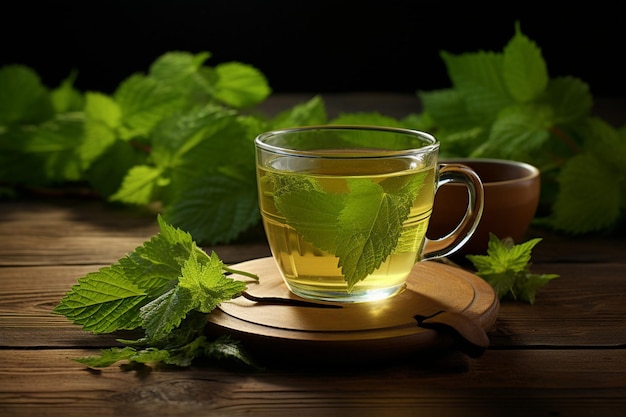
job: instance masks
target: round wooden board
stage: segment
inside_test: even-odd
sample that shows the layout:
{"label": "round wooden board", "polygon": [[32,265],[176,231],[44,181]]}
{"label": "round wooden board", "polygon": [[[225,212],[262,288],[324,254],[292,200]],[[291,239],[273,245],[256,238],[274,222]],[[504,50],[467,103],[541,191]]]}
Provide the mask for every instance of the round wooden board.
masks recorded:
{"label": "round wooden board", "polygon": [[[324,308],[261,304],[241,297],[222,304],[209,315],[207,331],[213,335],[227,334],[243,342],[245,347],[250,351],[281,360],[300,361],[305,362],[335,360],[343,362],[347,360],[383,360],[405,354],[410,354],[425,350],[447,348],[453,343],[450,337],[434,330],[418,327],[415,315],[428,316],[444,310],[459,313],[487,331],[493,325],[497,317],[499,302],[492,287],[476,275],[462,269],[435,262],[429,261],[416,264],[407,281],[407,288],[401,293],[387,300],[365,303],[319,303],[338,305],[342,308]],[[248,293],[258,297],[274,297],[300,299],[288,290],[272,258],[266,257],[232,265],[233,269],[254,273],[260,278],[258,282],[246,277],[233,276],[248,283]]]}

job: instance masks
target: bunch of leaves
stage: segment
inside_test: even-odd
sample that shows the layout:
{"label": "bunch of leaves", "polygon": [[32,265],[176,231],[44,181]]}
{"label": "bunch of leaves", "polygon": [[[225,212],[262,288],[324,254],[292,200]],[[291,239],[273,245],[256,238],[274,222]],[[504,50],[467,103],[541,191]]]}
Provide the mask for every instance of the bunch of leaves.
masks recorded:
{"label": "bunch of leaves", "polygon": [[537,223],[571,234],[579,234],[614,230],[623,218],[626,199],[626,124],[619,129],[592,115],[593,99],[587,84],[572,76],[550,78],[546,63],[537,44],[524,35],[517,23],[515,33],[502,52],[475,52],[456,55],[441,51],[453,87],[439,90],[418,92],[424,111],[417,120],[422,127],[436,134],[442,143],[442,155],[452,157],[502,158],[528,162],[538,167],[542,174],[541,207],[546,209]]}
{"label": "bunch of leaves", "polygon": [[0,185],[3,195],[17,195],[16,189],[82,189],[110,202],[156,208],[168,222],[190,232],[197,241],[204,243],[228,242],[259,221],[255,179],[253,138],[262,131],[273,127],[324,122],[316,116],[323,112],[323,103],[318,99],[286,111],[271,120],[250,110],[269,96],[271,90],[264,76],[254,67],[236,61],[211,67],[204,65],[210,53],[169,52],[158,58],[151,66],[147,74],[136,73],[124,80],[111,95],[95,92],[79,92],[73,85],[77,74],[72,74],[55,89],[44,87],[35,71],[22,65],[11,65],[0,68]]}
{"label": "bunch of leaves", "polygon": [[470,255],[466,256],[473,264],[477,271],[476,274],[482,278],[493,287],[499,299],[511,299],[534,304],[536,292],[552,280],[560,276],[556,274],[535,274],[530,271],[531,250],[542,240],[538,238],[531,239],[523,243],[515,244],[509,237],[501,240],[494,234],[490,234],[487,251],[487,255]]}
{"label": "bunch of leaves", "polygon": [[143,336],[136,340],[117,339],[126,346],[102,350],[100,355],[76,359],[89,367],[107,367],[119,361],[129,361],[133,363],[152,363],[157,362],[181,366],[189,366],[195,358],[204,357],[211,359],[231,358],[252,365],[251,361],[238,343],[225,336],[210,342],[203,333],[206,323],[206,316],[221,303],[239,295],[246,289],[246,284],[228,275],[237,274],[256,279],[254,275],[227,267],[214,252],[209,255],[197,246],[190,234],[168,224],[159,216],[160,233],[114,264],[81,277],[55,308],[53,312],[64,316],[87,331],[97,334],[140,330]]}
{"label": "bunch of leaves", "polygon": [[[90,193],[109,202],[144,207],[161,213],[167,222],[189,232],[195,240],[204,245],[230,242],[260,222],[257,199],[253,140],[262,131],[286,127],[329,123],[323,99],[317,95],[270,118],[255,109],[272,93],[265,76],[252,66],[238,62],[228,62],[212,67],[204,63],[211,55],[207,52],[195,54],[180,51],[166,53],[155,60],[146,74],[136,73],[123,80],[111,95],[98,92],[82,92],[73,87],[77,74],[73,73],[56,88],[47,88],[33,69],[22,65],[11,65],[0,68],[0,197],[15,198],[22,189],[62,192],[80,190],[81,194]],[[394,118],[373,114],[353,114],[351,120],[366,124],[400,124]],[[344,116],[340,116],[335,123],[341,123]]]}
{"label": "bunch of leaves", "polygon": [[550,78],[540,48],[516,27],[514,35],[502,52],[478,52],[455,55],[441,51],[453,87],[418,94],[424,109],[401,120],[374,112],[342,114],[330,121],[322,99],[318,95],[269,119],[255,110],[272,92],[263,74],[250,65],[232,61],[212,67],[205,64],[211,53],[168,52],[155,60],[146,74],[136,73],[121,82],[112,95],[74,89],[75,72],[53,90],[43,86],[35,71],[23,65],[0,67],[0,197],[5,198],[24,188],[71,188],[76,185],[108,201],[157,209],[168,222],[189,232],[201,245],[230,242],[260,222],[255,181],[253,140],[260,132],[277,128],[319,124],[348,123],[407,127],[430,131],[442,141],[442,156],[500,158],[526,161],[540,168],[542,175],[541,217],[536,223],[572,234],[614,230],[624,218],[626,187],[626,124],[618,129],[591,114],[593,102],[588,85],[573,76]]}

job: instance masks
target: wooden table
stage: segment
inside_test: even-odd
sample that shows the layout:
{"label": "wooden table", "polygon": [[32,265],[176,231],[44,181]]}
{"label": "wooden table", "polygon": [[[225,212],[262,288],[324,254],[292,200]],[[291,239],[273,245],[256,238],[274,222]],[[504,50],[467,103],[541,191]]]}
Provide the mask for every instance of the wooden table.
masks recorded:
{"label": "wooden table", "polygon": [[[567,238],[532,229],[528,236],[545,238],[533,251],[533,272],[561,275],[539,291],[534,305],[504,300],[494,327],[488,333],[491,347],[481,356],[474,359],[454,350],[378,365],[348,366],[331,369],[299,367],[272,367],[256,370],[229,367],[218,363],[181,369],[155,367],[136,372],[117,365],[94,371],[72,360],[116,344],[113,336],[89,334],[51,311],[78,278],[114,262],[158,232],[156,218],[139,212],[110,207],[93,200],[64,198],[0,203],[0,416],[203,416],[207,415],[328,416],[392,416],[415,415],[478,416],[626,416],[626,239],[620,237]],[[224,262],[231,264],[270,255],[264,240],[212,247]]]}

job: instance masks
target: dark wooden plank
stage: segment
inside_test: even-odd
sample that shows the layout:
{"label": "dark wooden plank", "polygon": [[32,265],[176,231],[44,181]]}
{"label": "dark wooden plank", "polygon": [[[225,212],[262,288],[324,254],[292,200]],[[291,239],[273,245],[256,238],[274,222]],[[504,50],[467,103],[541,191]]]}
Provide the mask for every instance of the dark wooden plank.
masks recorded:
{"label": "dark wooden plank", "polygon": [[569,236],[544,229],[530,228],[525,239],[538,238],[543,239],[535,247],[532,252],[534,264],[546,263],[571,263],[575,264],[586,263],[626,263],[626,236],[617,232],[608,235],[598,234],[593,234],[578,236]]}
{"label": "dark wooden plank", "polygon": [[537,273],[552,273],[560,275],[538,291],[534,305],[511,301],[502,301],[496,326],[490,333],[490,339],[493,346],[565,346],[569,345],[588,346],[626,346],[626,279],[626,264],[622,263],[603,264],[599,263],[571,264],[554,264],[550,263],[533,266]]}
{"label": "dark wooden plank", "polygon": [[[0,203],[0,266],[51,265],[111,264],[148,240],[158,232],[155,214],[109,206],[98,201],[84,200],[51,199],[46,201]],[[214,250],[225,263],[235,263],[263,256],[269,256],[270,252],[264,239],[259,238],[247,245],[233,244],[204,247],[207,252]]]}
{"label": "dark wooden plank", "polygon": [[426,413],[447,416],[591,416],[619,416],[626,408],[626,350],[608,352],[601,350],[493,351],[476,361],[456,355],[390,367],[345,368],[306,370],[299,369],[285,370],[267,369],[259,371],[240,370],[235,372],[221,367],[194,367],[183,370],[168,368],[125,371],[117,365],[99,371],[90,371],[70,359],[94,353],[90,350],[5,350],[0,357],[0,412],[4,415],[56,415],[61,416],[107,415],[160,416],[201,415],[326,415],[370,416],[422,415]]}
{"label": "dark wooden plank", "polygon": [[49,201],[0,203],[0,265],[49,265],[111,263],[138,246],[158,231],[156,216],[107,206],[98,201],[88,200],[51,199]]}

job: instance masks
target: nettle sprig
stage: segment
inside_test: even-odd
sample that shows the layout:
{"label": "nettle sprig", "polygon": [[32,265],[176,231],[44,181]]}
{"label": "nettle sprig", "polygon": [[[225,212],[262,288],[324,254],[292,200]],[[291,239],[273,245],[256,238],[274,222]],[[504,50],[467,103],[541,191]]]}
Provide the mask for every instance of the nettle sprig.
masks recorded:
{"label": "nettle sprig", "polygon": [[619,129],[592,115],[593,99],[587,84],[571,76],[550,78],[546,63],[537,44],[521,33],[519,23],[514,36],[501,52],[478,52],[455,55],[445,52],[441,53],[452,83],[451,88],[419,93],[425,112],[415,119],[422,127],[431,131],[442,141],[442,156],[501,158],[528,162],[540,168],[542,177],[542,206],[547,212],[537,218],[537,223],[571,234],[612,231],[622,221],[626,202],[626,124]]}
{"label": "nettle sprig", "polygon": [[494,234],[490,234],[486,255],[466,255],[477,270],[476,274],[482,278],[493,287],[498,298],[525,302],[529,304],[534,304],[537,291],[543,287],[552,280],[558,278],[559,274],[538,274],[531,272],[531,251],[542,239],[535,238],[516,245],[511,239],[498,239]]}
{"label": "nettle sprig", "polygon": [[226,337],[210,340],[204,335],[207,314],[211,313],[219,304],[239,296],[247,287],[245,282],[231,278],[231,273],[257,280],[254,274],[233,269],[225,265],[214,252],[208,254],[196,245],[190,234],[168,224],[159,216],[160,232],[142,245],[113,264],[80,278],[53,310],[55,314],[62,315],[85,330],[97,334],[103,334],[131,330],[140,332],[140,338],[136,340],[117,339],[126,346],[103,349],[99,355],[75,359],[79,362],[91,367],[107,367],[119,361],[128,361],[132,363],[161,363],[179,366],[189,366],[195,358],[204,357],[214,359],[232,358],[249,365],[253,364],[238,342]]}

